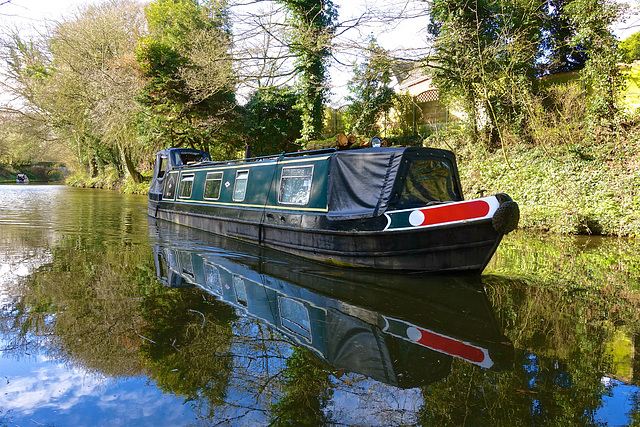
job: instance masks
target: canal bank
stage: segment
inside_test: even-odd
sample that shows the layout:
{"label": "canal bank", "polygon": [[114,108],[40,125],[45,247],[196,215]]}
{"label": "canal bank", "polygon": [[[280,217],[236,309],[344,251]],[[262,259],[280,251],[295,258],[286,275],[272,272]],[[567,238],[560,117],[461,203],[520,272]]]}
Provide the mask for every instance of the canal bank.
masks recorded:
{"label": "canal bank", "polygon": [[521,215],[519,228],[562,234],[577,234],[640,237],[640,151],[635,143],[585,143],[581,145],[535,146],[515,145],[503,148],[488,149],[482,145],[455,145],[432,141],[437,145],[448,147],[456,153],[466,198],[478,197],[478,192],[484,190],[489,194],[499,191],[507,192],[519,205]]}
{"label": "canal bank", "polygon": [[[640,127],[634,124],[626,131],[621,124],[616,132],[599,130],[595,136],[576,142],[568,138],[563,143],[528,144],[514,139],[503,147],[488,148],[484,143],[471,144],[460,132],[435,134],[423,141],[424,146],[452,150],[456,155],[465,199],[477,198],[483,189],[487,194],[506,192],[520,205],[520,228],[562,234],[574,234],[640,237],[640,150],[635,141],[640,140]],[[131,194],[147,194],[149,182],[137,183],[107,167],[99,176],[91,178],[80,173],[68,178],[67,183],[72,186],[84,188],[104,188]],[[139,168],[146,180],[150,180],[151,170]],[[582,135],[587,135],[588,131],[580,130]]]}

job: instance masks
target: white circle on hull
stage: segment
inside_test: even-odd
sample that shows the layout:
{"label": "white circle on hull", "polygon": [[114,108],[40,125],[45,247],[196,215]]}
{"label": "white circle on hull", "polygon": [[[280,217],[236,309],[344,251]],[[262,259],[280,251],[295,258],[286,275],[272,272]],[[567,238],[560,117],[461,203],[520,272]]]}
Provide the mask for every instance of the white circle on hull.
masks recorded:
{"label": "white circle on hull", "polygon": [[417,342],[422,338],[422,334],[420,330],[415,327],[409,327],[406,332],[408,338],[413,342]]}
{"label": "white circle on hull", "polygon": [[409,221],[412,226],[418,226],[422,225],[425,219],[425,216],[423,212],[419,210],[416,210],[411,213],[409,217]]}

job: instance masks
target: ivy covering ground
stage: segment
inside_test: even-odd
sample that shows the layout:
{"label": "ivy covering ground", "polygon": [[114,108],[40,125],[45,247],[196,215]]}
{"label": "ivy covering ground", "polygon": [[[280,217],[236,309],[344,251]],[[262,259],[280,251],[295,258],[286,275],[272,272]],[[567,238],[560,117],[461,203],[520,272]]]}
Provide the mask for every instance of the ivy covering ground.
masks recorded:
{"label": "ivy covering ground", "polygon": [[637,142],[639,133],[635,128],[623,135],[610,135],[595,142],[574,145],[550,146],[541,145],[533,146],[516,145],[503,149],[487,150],[482,144],[454,146],[434,141],[427,141],[431,145],[441,146],[454,150],[457,154],[465,198],[475,198],[479,190],[486,190],[487,194],[503,192],[508,194],[519,203],[521,214],[520,227],[566,234],[598,234],[635,237],[640,236],[640,155]]}

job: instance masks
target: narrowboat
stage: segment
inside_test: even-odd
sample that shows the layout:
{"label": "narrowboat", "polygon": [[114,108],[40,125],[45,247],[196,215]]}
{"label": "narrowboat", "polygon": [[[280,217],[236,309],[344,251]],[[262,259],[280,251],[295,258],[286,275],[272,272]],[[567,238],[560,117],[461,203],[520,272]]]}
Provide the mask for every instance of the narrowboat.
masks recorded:
{"label": "narrowboat", "polygon": [[358,373],[384,383],[403,388],[419,387],[444,378],[450,373],[452,362],[457,359],[494,372],[513,369],[513,346],[500,328],[479,276],[441,276],[401,275],[375,271],[367,272],[336,270],[331,267],[298,259],[290,255],[238,241],[190,229],[180,230],[177,225],[151,219],[149,229],[155,241],[153,248],[157,278],[167,287],[176,288],[196,287],[235,309],[242,316],[256,321],[283,336],[294,345],[305,348],[335,369]]}
{"label": "narrowboat", "polygon": [[148,214],[153,217],[268,247],[309,259],[346,267],[359,267],[411,272],[461,272],[480,274],[488,263],[504,235],[515,229],[519,220],[519,206],[505,193],[464,201],[455,156],[451,151],[422,147],[377,147],[355,150],[318,150],[214,163],[207,152],[191,149],[173,148],[158,152],[148,198]]}

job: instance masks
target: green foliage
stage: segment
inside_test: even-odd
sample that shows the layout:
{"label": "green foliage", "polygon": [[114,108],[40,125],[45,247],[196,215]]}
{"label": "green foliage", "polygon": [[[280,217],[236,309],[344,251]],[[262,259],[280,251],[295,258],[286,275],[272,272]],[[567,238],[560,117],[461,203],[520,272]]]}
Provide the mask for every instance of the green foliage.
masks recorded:
{"label": "green foliage", "polygon": [[362,64],[354,66],[354,76],[348,85],[351,95],[346,99],[351,102],[346,111],[344,117],[348,131],[355,134],[373,136],[380,135],[379,120],[390,111],[396,97],[394,91],[390,86],[392,62],[387,52],[383,49],[372,39],[367,49],[368,55]]}
{"label": "green foliage", "polygon": [[630,63],[635,60],[640,59],[640,32],[636,32],[619,43],[619,48],[623,59],[626,63]]}
{"label": "green foliage", "polygon": [[480,1],[460,7],[459,3],[447,0],[439,0],[433,3],[429,31],[435,38],[436,65],[432,69],[435,81],[445,102],[460,100],[469,115],[477,139],[481,110],[489,121],[487,127],[492,145],[501,142],[500,129],[503,122],[516,123],[524,119],[523,110],[529,94],[533,93],[533,85],[538,47],[541,43],[539,11],[541,2],[502,2]]}
{"label": "green foliage", "polygon": [[571,23],[566,12],[566,7],[573,0],[550,0],[541,6],[542,19],[541,30],[541,42],[538,47],[536,69],[537,76],[579,70],[583,68],[588,56],[582,46],[569,42],[576,29]]}
{"label": "green foliage", "polygon": [[254,93],[245,107],[245,123],[247,139],[253,156],[259,156],[279,153],[283,151],[289,151],[292,144],[301,137],[302,123],[299,112],[294,108],[298,101],[298,96],[294,89],[286,87],[259,89]]}
{"label": "green foliage", "polygon": [[226,4],[210,3],[201,4],[193,0],[157,0],[147,7],[149,34],[140,41],[136,51],[136,57],[146,81],[145,88],[138,94],[138,100],[144,109],[139,120],[141,133],[146,143],[157,148],[186,146],[210,151],[214,154],[231,152],[238,149],[240,141],[233,132],[224,132],[228,123],[234,118],[235,97],[233,89],[233,78],[229,58],[231,43],[225,19]]}
{"label": "green foliage", "polygon": [[315,426],[326,425],[330,421],[325,414],[324,410],[333,393],[331,386],[329,367],[313,356],[309,351],[299,347],[295,347],[292,354],[287,358],[286,367],[282,374],[284,378],[284,393],[277,402],[272,405],[270,425],[275,426]]}
{"label": "green foliage", "polygon": [[121,179],[126,169],[133,180],[139,180],[139,175],[131,159],[141,152],[136,145],[137,133],[135,122],[138,109],[134,98],[140,84],[139,71],[132,58],[134,46],[142,30],[141,5],[129,0],[118,0],[102,4],[83,7],[72,19],[55,23],[43,37],[30,42],[22,40],[16,33],[5,48],[9,51],[11,82],[9,88],[26,103],[23,119],[32,125],[21,127],[24,133],[43,141],[43,145],[66,144],[66,151],[74,156],[78,164],[86,168],[93,177],[106,165],[114,165]]}
{"label": "green foliage", "polygon": [[0,115],[0,165],[10,165],[44,160],[50,155],[47,144],[42,141],[51,134],[49,131],[41,122],[32,121],[20,114],[5,113]]}
{"label": "green foliage", "polygon": [[526,141],[531,139],[537,125],[534,121],[535,108],[547,94],[540,87],[538,78],[544,73],[579,69],[583,67],[582,76],[589,89],[589,115],[596,122],[601,119],[612,120],[617,116],[616,102],[620,95],[621,79],[615,63],[619,60],[615,39],[608,29],[621,14],[621,8],[612,2],[596,0],[579,0],[547,2],[502,2],[480,1],[460,7],[455,1],[436,0],[431,11],[430,33],[434,38],[435,56],[429,66],[443,99],[450,104],[459,103],[468,114],[473,141],[477,141],[485,130],[492,147],[505,144],[505,132],[513,132]]}
{"label": "green foliage", "polygon": [[617,65],[622,60],[616,39],[609,29],[620,17],[624,9],[619,3],[609,0],[573,0],[566,8],[571,23],[576,29],[573,39],[574,43],[583,46],[585,53],[589,55],[589,59],[581,73],[582,78],[590,89],[589,108],[592,117],[597,120],[613,121],[618,115],[618,100],[624,85],[624,80]]}
{"label": "green foliage", "polygon": [[323,104],[328,94],[326,68],[328,59],[331,53],[331,42],[335,33],[337,14],[337,9],[330,0],[277,0],[288,9],[287,23],[290,27],[288,34],[289,49],[296,58],[296,71],[299,75],[300,97],[297,106],[301,114],[302,124],[302,141],[306,142],[320,138],[323,127]]}

